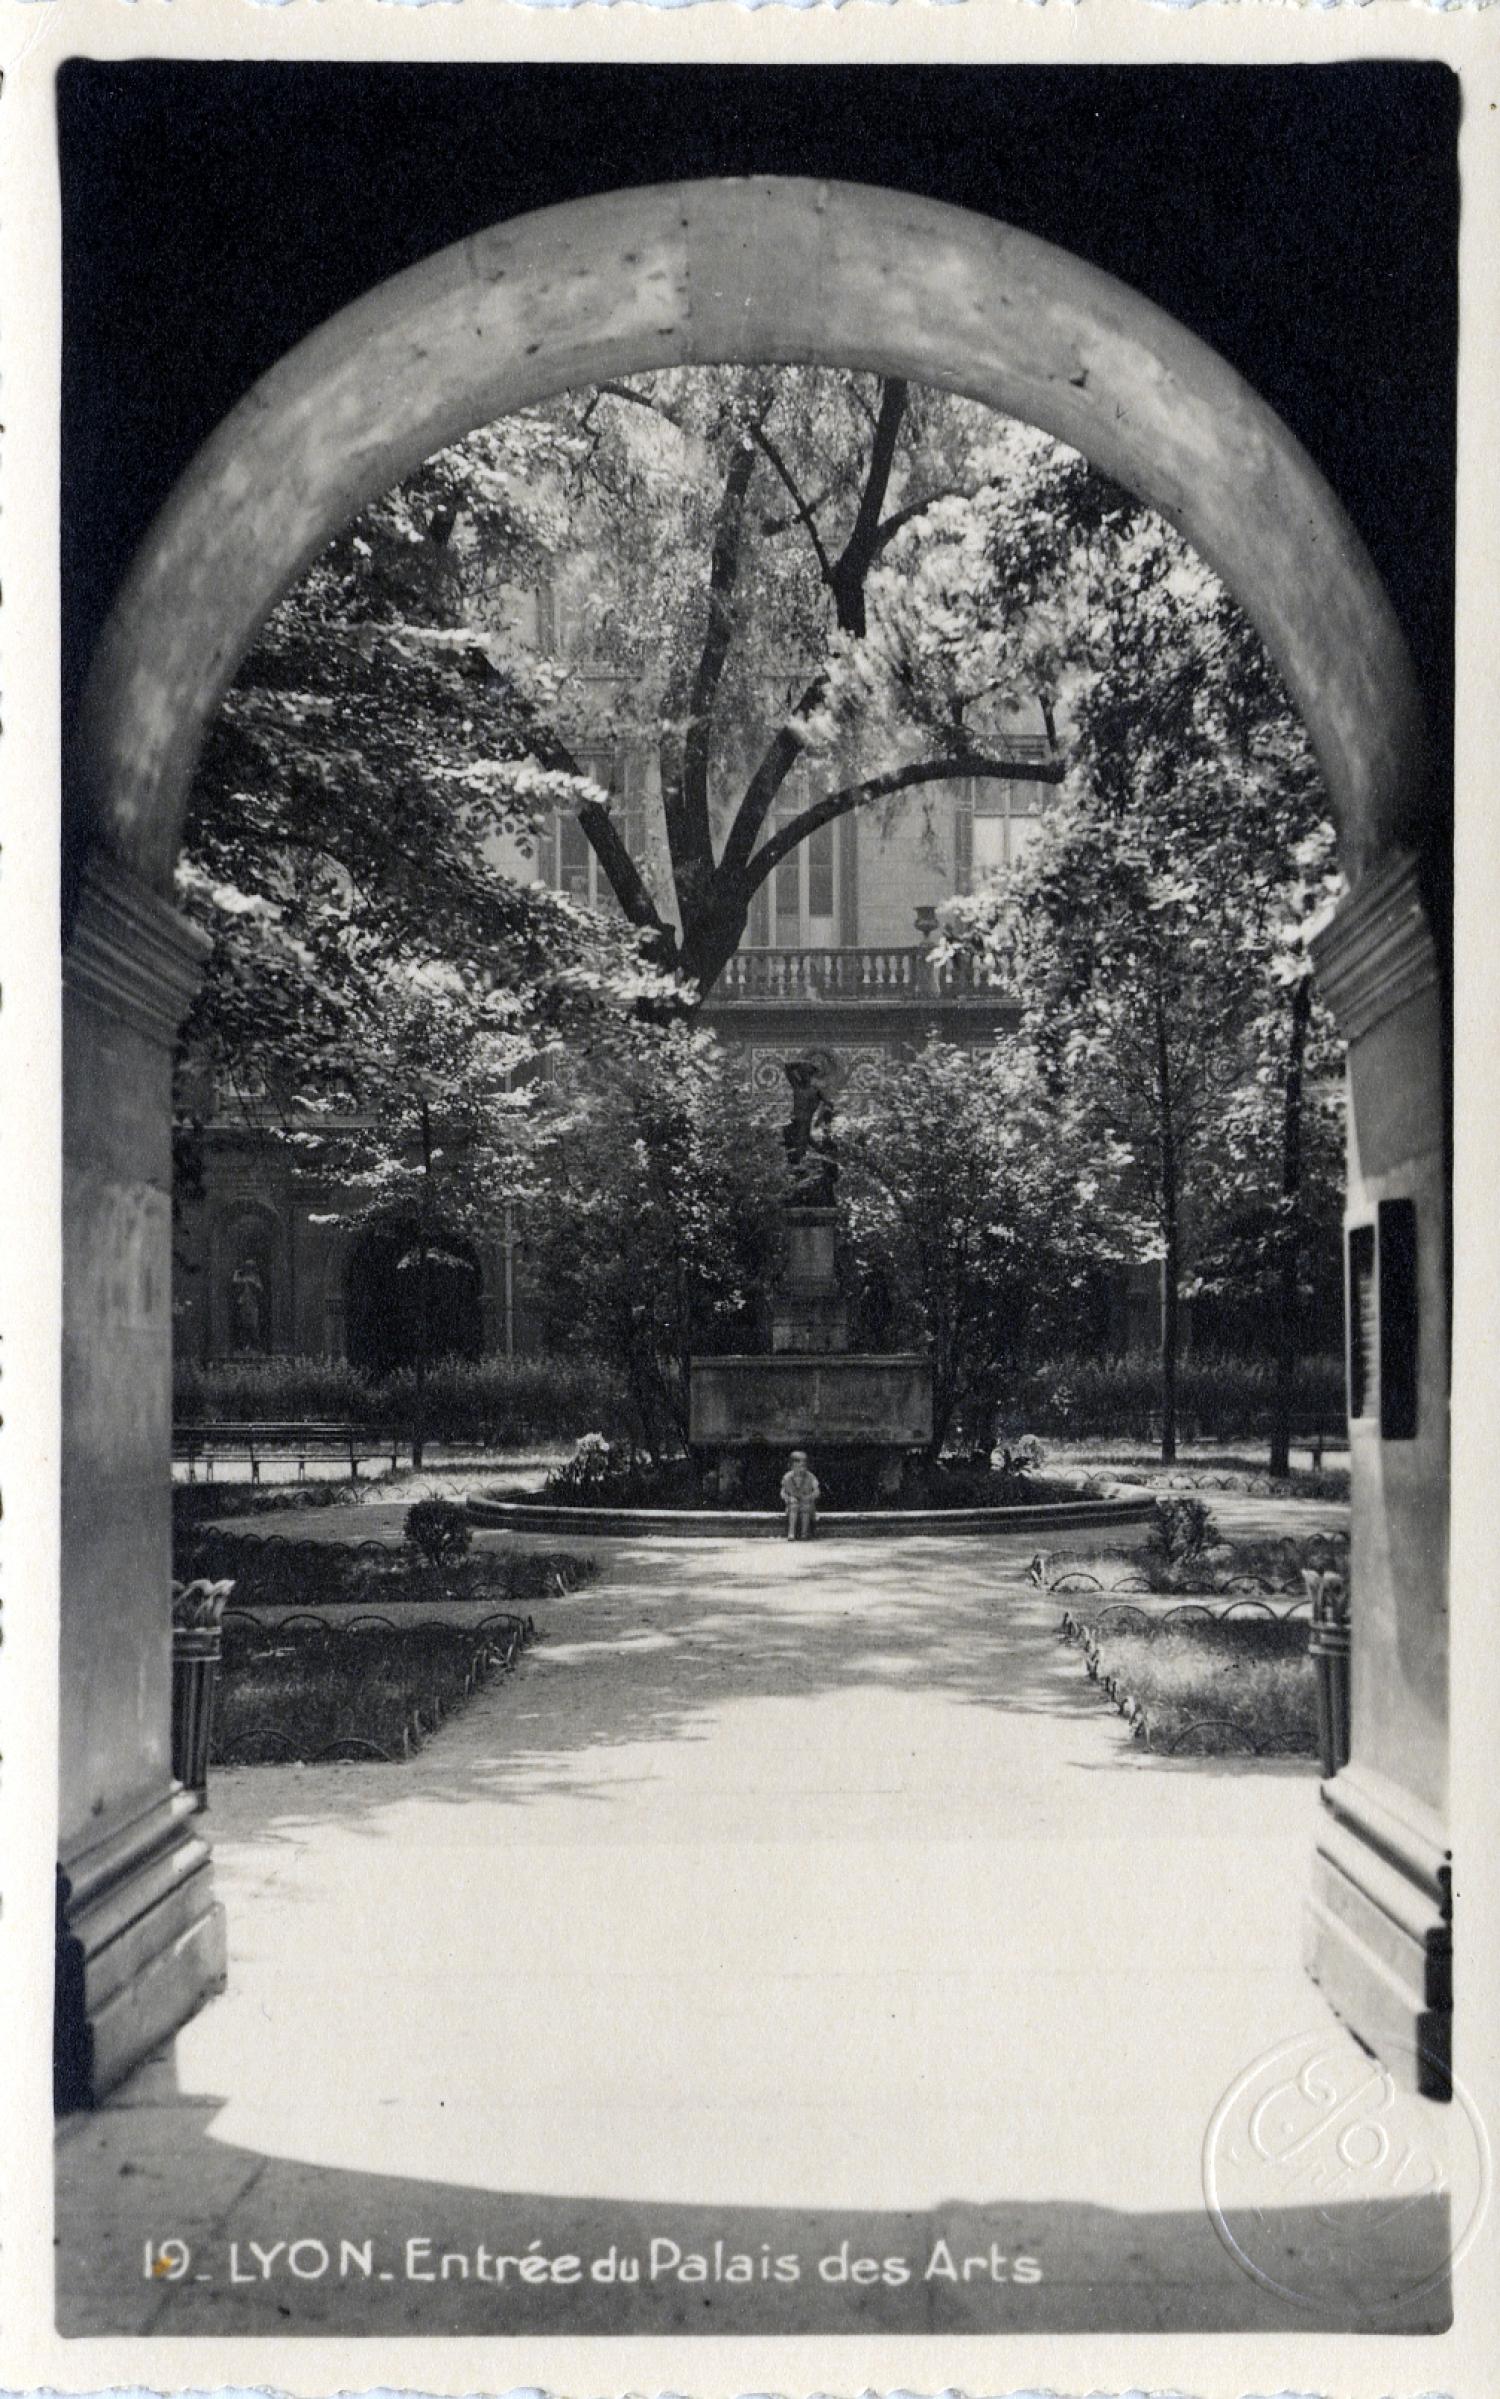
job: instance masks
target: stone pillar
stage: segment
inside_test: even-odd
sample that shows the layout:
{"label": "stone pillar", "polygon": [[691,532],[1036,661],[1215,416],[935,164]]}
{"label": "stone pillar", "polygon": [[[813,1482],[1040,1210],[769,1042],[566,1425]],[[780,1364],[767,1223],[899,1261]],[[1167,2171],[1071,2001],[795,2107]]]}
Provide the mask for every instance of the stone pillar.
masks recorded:
{"label": "stone pillar", "polygon": [[170,1472],[171,1400],[171,1054],[174,1037],[197,982],[204,942],[164,901],[97,855],[87,870],[76,925],[64,962],[64,1220],[60,1803],[56,2057],[59,2104],[89,2105],[223,1984],[223,1914],[211,1897],[208,1850],[192,1825],[197,1803],[171,1776]]}
{"label": "stone pillar", "polygon": [[1306,1963],[1334,2007],[1397,2076],[1415,2069],[1419,2088],[1443,2096],[1451,2052],[1450,1865],[1447,1825],[1448,1226],[1444,1097],[1435,1063],[1446,1054],[1436,956],[1411,859],[1398,858],[1360,883],[1315,946],[1320,982],[1349,1045],[1350,1146],[1346,1230],[1353,1512],[1351,1563],[1352,1727],[1350,1764],[1321,1787],[1321,1821],[1306,1917]]}

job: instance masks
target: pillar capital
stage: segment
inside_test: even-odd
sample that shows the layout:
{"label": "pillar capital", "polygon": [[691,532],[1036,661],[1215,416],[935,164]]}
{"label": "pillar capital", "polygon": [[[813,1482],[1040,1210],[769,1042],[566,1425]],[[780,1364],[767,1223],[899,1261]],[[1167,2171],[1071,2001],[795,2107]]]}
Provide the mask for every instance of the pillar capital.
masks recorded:
{"label": "pillar capital", "polygon": [[1354,1043],[1390,1014],[1437,983],[1437,951],[1421,897],[1416,859],[1403,851],[1368,876],[1361,879],[1311,946],[1319,984],[1346,1042]]}
{"label": "pillar capital", "polygon": [[114,1020],[123,1020],[164,1047],[171,1045],[197,990],[210,941],[141,880],[98,849],[86,863],[73,930],[63,958],[65,988],[90,1001]]}

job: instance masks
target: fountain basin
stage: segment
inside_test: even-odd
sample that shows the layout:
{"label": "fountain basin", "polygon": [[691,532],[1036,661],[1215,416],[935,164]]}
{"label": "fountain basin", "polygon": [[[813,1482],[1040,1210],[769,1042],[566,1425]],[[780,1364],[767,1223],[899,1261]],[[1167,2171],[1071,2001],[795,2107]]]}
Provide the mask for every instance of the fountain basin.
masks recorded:
{"label": "fountain basin", "polygon": [[762,1449],[876,1447],[909,1452],[926,1451],[932,1440],[931,1362],[921,1353],[854,1354],[831,1351],[696,1357],[690,1363],[690,1446],[696,1451],[744,1451]]}
{"label": "fountain basin", "polygon": [[[972,1535],[1045,1532],[1055,1535],[1149,1523],[1154,1515],[1154,1501],[1141,1495],[957,1509],[820,1510],[819,1536],[887,1538],[916,1535]],[[474,1496],[467,1502],[470,1521],[480,1528],[606,1536],[700,1538],[785,1538],[785,1513],[780,1509],[685,1509],[555,1506],[528,1499],[504,1500]]]}

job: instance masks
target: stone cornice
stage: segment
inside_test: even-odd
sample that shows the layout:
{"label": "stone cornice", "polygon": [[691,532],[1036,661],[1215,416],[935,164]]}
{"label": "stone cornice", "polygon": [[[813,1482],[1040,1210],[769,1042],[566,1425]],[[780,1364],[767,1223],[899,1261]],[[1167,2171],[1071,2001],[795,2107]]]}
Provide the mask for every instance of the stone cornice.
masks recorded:
{"label": "stone cornice", "polygon": [[210,942],[144,883],[103,854],[96,851],[85,868],[74,929],[63,959],[64,986],[167,1047],[172,1043],[195,994]]}
{"label": "stone cornice", "polygon": [[1437,982],[1437,954],[1419,890],[1416,861],[1404,852],[1360,882],[1311,946],[1320,986],[1346,1041],[1353,1043],[1398,1008]]}

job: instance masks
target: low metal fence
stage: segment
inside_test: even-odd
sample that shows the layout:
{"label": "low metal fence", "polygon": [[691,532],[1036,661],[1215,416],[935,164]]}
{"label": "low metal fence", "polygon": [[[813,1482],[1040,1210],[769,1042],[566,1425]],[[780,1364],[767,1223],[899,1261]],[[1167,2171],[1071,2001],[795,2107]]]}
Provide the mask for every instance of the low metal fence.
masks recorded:
{"label": "low metal fence", "polygon": [[249,1717],[221,1709],[213,1754],[215,1764],[365,1760],[395,1762],[410,1755],[443,1722],[449,1711],[494,1677],[510,1673],[537,1632],[532,1617],[496,1609],[471,1626],[448,1622],[402,1623],[371,1610],[336,1622],[307,1610],[270,1618],[238,1605],[225,1611],[222,1626],[226,1696],[233,1697],[233,1680],[291,1657],[298,1671],[288,1682],[291,1712],[328,1667],[364,1667],[377,1660],[384,1680],[383,1701],[389,1712],[395,1681],[396,1726],[373,1733],[359,1711],[369,1707],[368,1676],[352,1675],[347,1718],[313,1734],[269,1716]]}

